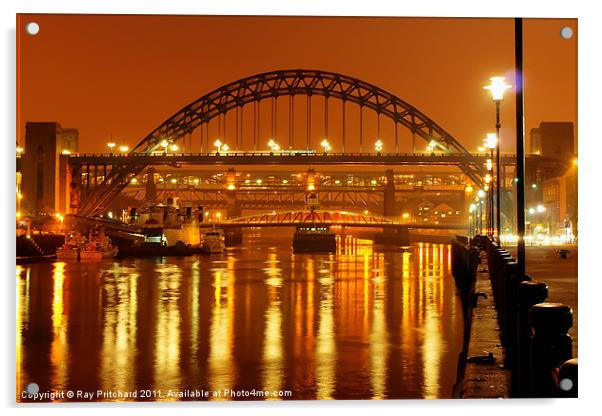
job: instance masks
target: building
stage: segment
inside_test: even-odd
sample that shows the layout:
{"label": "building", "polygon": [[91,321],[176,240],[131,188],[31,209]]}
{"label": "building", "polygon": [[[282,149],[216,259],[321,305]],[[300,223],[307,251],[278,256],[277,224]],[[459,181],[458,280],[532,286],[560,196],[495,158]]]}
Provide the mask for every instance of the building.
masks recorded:
{"label": "building", "polygon": [[551,235],[556,235],[565,234],[566,228],[570,227],[572,230],[572,234],[577,235],[578,213],[578,175],[576,166],[567,170],[563,175],[545,180],[542,184],[542,203],[545,208],[545,220]]}
{"label": "building", "polygon": [[530,136],[530,150],[532,154],[538,154],[545,158],[554,159],[564,163],[568,165],[575,153],[574,130],[574,124],[571,122],[541,122],[538,128],[531,129]]}
{"label": "building", "polygon": [[26,215],[33,215],[61,213],[63,214],[69,212],[69,190],[70,180],[68,176],[68,154],[77,153],[78,149],[78,130],[71,128],[62,128],[58,122],[27,122],[24,151],[21,157],[22,181],[22,192],[21,210]]}

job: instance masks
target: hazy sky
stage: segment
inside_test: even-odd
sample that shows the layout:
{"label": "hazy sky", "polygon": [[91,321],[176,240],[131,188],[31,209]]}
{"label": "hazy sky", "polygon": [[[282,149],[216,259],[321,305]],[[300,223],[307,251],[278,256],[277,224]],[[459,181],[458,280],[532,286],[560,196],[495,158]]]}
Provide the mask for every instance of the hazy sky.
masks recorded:
{"label": "hazy sky", "polygon": [[[17,140],[23,142],[25,121],[57,121],[64,127],[79,128],[81,152],[103,151],[110,135],[131,147],[180,108],[223,84],[264,71],[299,68],[332,71],[358,78],[385,89],[418,108],[454,136],[470,150],[475,150],[486,133],[494,130],[494,106],[489,95],[482,87],[492,75],[505,75],[509,83],[513,83],[514,48],[514,19],[355,18],[303,17],[132,16],[89,15],[20,15],[18,19],[18,95]],[[525,20],[524,43],[526,131],[545,121],[577,121],[577,20],[530,20]],[[502,105],[502,150],[514,151],[514,95],[512,91]],[[40,24],[40,33],[35,36],[26,35],[24,27],[31,20]],[[567,41],[559,35],[563,26],[573,27],[576,36]]]}

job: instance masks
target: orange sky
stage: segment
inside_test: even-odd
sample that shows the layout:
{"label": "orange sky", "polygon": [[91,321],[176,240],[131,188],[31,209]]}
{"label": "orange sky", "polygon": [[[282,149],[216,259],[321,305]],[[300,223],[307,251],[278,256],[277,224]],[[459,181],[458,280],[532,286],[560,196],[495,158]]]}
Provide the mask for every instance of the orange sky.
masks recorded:
{"label": "orange sky", "polygon": [[[494,104],[482,87],[492,75],[506,75],[508,82],[513,83],[514,46],[513,19],[360,18],[302,17],[128,16],[96,15],[19,15],[17,24],[18,82],[18,141],[23,142],[25,121],[57,121],[64,127],[75,127],[80,131],[80,152],[103,152],[110,135],[131,147],[181,107],[219,86],[260,72],[294,68],[317,69],[342,73],[380,86],[421,110],[473,152],[487,132],[494,131]],[[562,26],[571,26],[577,32],[576,19],[529,20],[524,23],[526,133],[542,121],[577,121],[577,39],[565,40],[558,35]],[[514,94],[510,92],[502,105],[502,150],[514,151]],[[23,28],[31,20],[40,24],[40,33],[35,36],[26,35]],[[384,137],[385,147],[391,150],[390,138]]]}

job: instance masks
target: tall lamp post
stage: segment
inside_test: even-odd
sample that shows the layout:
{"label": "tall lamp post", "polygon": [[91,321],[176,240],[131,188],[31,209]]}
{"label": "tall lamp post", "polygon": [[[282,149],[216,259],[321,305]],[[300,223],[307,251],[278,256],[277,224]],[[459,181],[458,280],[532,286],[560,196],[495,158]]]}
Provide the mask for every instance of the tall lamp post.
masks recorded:
{"label": "tall lamp post", "polygon": [[488,172],[492,172],[486,174],[485,179],[488,195],[488,208],[487,213],[488,219],[488,233],[489,237],[493,238],[494,234],[495,225],[494,224],[494,197],[493,180],[492,176],[493,172],[492,169],[493,151],[498,145],[498,140],[496,134],[488,133],[485,140],[485,146],[490,152],[490,159],[488,159],[487,168]]}
{"label": "tall lamp post", "polygon": [[496,233],[498,245],[500,242],[501,220],[501,194],[500,190],[501,176],[501,171],[500,167],[501,163],[500,154],[500,130],[501,126],[500,119],[500,105],[504,95],[505,90],[511,88],[511,86],[506,84],[504,77],[492,77],[490,79],[491,83],[483,88],[489,90],[490,90],[496,107],[496,135],[497,139],[496,152],[496,177],[495,181],[496,187]]}

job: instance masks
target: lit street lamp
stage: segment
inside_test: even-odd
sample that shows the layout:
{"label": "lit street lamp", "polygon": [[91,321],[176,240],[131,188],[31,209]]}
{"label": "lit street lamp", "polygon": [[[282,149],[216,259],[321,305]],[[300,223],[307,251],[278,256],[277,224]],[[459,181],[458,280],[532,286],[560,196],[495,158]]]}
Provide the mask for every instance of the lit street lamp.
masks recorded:
{"label": "lit street lamp", "polygon": [[222,142],[218,139],[214,142],[214,146],[217,148],[217,152],[219,155],[222,146]]}
{"label": "lit street lamp", "polygon": [[380,154],[383,148],[383,144],[381,140],[379,138],[375,143],[375,149],[378,154]]}
{"label": "lit street lamp", "polygon": [[108,146],[110,150],[110,154],[114,153],[113,152],[113,150],[116,145],[117,144],[113,142],[109,142],[108,144],[107,142],[107,146]]}
{"label": "lit street lamp", "polygon": [[504,77],[492,77],[490,79],[491,83],[483,88],[490,91],[491,91],[492,97],[496,107],[496,182],[496,215],[497,233],[498,245],[500,241],[499,238],[501,227],[501,194],[500,190],[501,176],[500,164],[501,166],[500,149],[500,143],[499,141],[501,124],[500,121],[500,105],[503,100],[505,91],[511,88],[511,86],[506,84]]}
{"label": "lit street lamp", "polygon": [[322,146],[324,150],[324,154],[325,154],[332,149],[327,139],[325,139],[321,142],[321,146]]}
{"label": "lit street lamp", "polygon": [[[495,233],[494,230],[495,229],[494,222],[494,195],[493,184],[489,185],[490,182],[492,182],[492,176],[488,173],[485,178],[485,180],[488,185],[488,208],[487,212],[488,222],[488,234],[492,239]],[[488,133],[484,141],[485,147],[490,150],[490,157],[489,161],[493,159],[493,150],[497,147],[498,143],[497,135],[492,133]],[[499,229],[497,234],[499,236]],[[498,198],[499,201],[499,195]]]}
{"label": "lit street lamp", "polygon": [[170,150],[173,152],[175,152],[179,150],[179,146],[175,143],[171,145]]}
{"label": "lit street lamp", "polygon": [[126,145],[121,145],[119,149],[121,153],[127,153],[129,151],[129,147]]}
{"label": "lit street lamp", "polygon": [[161,147],[165,148],[164,149],[164,154],[166,154],[169,146],[169,142],[165,139],[160,142]]}

